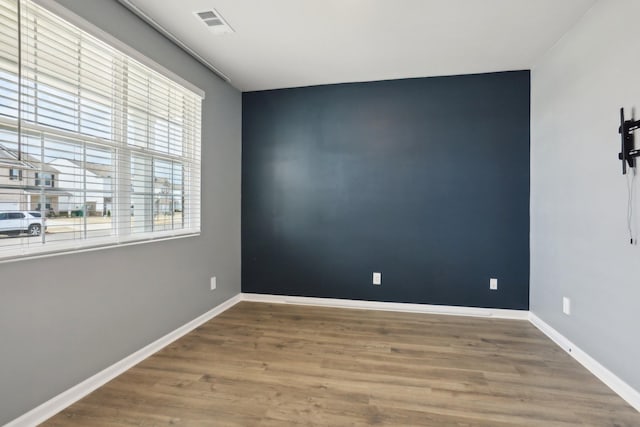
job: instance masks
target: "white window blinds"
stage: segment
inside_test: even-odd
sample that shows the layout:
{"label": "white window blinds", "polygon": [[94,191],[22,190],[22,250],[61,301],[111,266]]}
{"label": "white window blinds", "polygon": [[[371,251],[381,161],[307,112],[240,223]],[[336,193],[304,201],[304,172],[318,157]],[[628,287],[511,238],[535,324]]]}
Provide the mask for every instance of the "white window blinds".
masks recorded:
{"label": "white window blinds", "polygon": [[0,258],[18,257],[35,253],[57,251],[198,233],[200,229],[200,162],[201,96],[28,0],[0,0],[0,213],[21,212],[26,216],[21,223],[1,219],[12,215],[0,215]]}

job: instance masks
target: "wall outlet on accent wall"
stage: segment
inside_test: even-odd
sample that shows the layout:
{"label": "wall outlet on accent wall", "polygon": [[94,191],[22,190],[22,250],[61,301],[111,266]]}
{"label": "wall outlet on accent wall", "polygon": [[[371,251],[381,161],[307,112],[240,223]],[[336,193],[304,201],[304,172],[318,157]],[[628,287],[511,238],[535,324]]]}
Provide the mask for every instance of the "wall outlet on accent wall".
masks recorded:
{"label": "wall outlet on accent wall", "polygon": [[490,290],[497,290],[498,288],[498,279],[496,278],[490,278]]}
{"label": "wall outlet on accent wall", "polygon": [[216,276],[212,276],[210,280],[210,288],[211,290],[215,290],[217,286],[217,281]]}
{"label": "wall outlet on accent wall", "polygon": [[571,303],[570,298],[566,297],[563,297],[562,302],[563,300],[563,313],[567,315],[570,315],[571,313]]}
{"label": "wall outlet on accent wall", "polygon": [[373,285],[381,285],[381,273],[379,272],[375,272],[373,273],[373,277],[372,279]]}

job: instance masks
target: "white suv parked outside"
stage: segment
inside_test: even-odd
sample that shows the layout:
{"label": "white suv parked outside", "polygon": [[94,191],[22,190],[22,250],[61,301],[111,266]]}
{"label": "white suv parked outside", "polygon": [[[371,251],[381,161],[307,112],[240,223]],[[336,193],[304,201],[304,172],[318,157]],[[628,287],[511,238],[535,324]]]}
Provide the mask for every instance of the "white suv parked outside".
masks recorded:
{"label": "white suv parked outside", "polygon": [[27,233],[31,236],[39,236],[44,229],[46,232],[46,218],[43,218],[40,212],[36,211],[0,211],[0,234],[11,235],[9,236],[18,235],[23,232]]}

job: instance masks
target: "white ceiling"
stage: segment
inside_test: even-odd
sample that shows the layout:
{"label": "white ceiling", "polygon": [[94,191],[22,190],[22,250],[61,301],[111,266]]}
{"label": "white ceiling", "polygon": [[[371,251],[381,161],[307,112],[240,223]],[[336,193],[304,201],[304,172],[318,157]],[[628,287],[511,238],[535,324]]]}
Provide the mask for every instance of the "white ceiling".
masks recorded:
{"label": "white ceiling", "polygon": [[[178,0],[131,0],[131,2],[230,78],[232,86],[244,91],[348,82],[529,69],[597,0]],[[194,12],[217,9],[236,33],[216,35],[194,16]]]}

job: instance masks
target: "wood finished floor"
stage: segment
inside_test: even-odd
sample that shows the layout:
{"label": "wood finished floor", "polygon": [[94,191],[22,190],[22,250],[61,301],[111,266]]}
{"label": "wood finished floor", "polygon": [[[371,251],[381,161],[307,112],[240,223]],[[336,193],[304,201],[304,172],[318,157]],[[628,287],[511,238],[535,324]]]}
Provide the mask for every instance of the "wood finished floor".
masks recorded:
{"label": "wood finished floor", "polygon": [[43,425],[52,426],[278,426],[301,425],[352,426],[369,425],[411,426],[640,426],[640,415],[586,370],[526,321],[415,314],[242,302],[159,352],[57,415]]}

